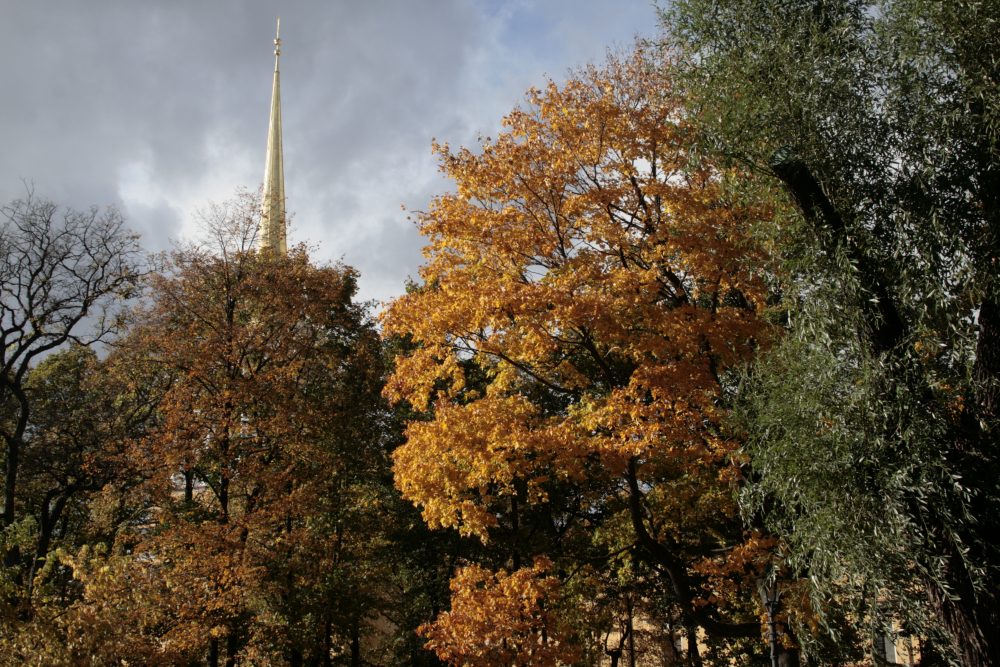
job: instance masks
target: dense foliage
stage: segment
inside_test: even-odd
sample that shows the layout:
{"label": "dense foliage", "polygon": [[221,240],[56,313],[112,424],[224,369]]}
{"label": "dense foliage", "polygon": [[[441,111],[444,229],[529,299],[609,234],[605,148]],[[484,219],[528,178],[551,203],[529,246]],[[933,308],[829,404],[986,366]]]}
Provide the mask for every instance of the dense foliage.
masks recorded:
{"label": "dense foliage", "polygon": [[685,0],[673,3],[664,17],[672,57],[679,62],[700,130],[699,150],[725,156],[773,178],[801,211],[801,218],[776,239],[787,262],[779,281],[788,337],[756,366],[744,391],[744,421],[756,482],[743,497],[788,543],[790,562],[816,584],[820,609],[847,602],[850,616],[866,615],[873,632],[903,625],[936,637],[939,651],[955,651],[963,665],[1000,662],[997,529],[997,393],[1000,386],[997,267],[1000,260],[1000,163],[997,149],[1000,16],[996,3],[917,0],[787,2]]}
{"label": "dense foliage", "polygon": [[32,196],[0,208],[0,458],[4,467],[0,544],[0,664],[417,665],[762,665],[769,650],[779,664],[883,664],[891,641],[907,635],[919,648],[920,664],[1000,665],[1000,503],[997,434],[1000,399],[1000,71],[1000,6],[982,0],[675,0],[661,10],[662,39],[533,90],[504,120],[501,132],[471,148],[434,147],[452,189],[413,217],[427,244],[419,279],[376,320],[356,298],[357,273],[343,265],[316,265],[301,246],[284,255],[255,249],[260,207],[246,196],[208,212],[208,241],[147,262],[117,211],[66,211]]}
{"label": "dense foliage", "polygon": [[[754,225],[770,217],[770,207],[730,197],[726,181],[738,175],[692,159],[685,146],[690,131],[668,73],[640,52],[529,94],[527,105],[509,115],[497,140],[484,140],[477,152],[438,147],[443,169],[456,182],[457,192],[437,198],[417,222],[428,239],[422,286],[394,303],[386,314],[386,332],[409,336],[415,347],[398,361],[386,393],[431,414],[407,427],[407,442],[394,455],[397,484],[432,526],[454,527],[487,543],[500,538],[498,562],[515,582],[529,555],[554,559],[567,586],[585,564],[595,587],[625,561],[635,562],[639,601],[669,643],[675,640],[668,627],[698,627],[714,638],[759,637],[755,612],[756,584],[771,541],[741,525],[733,498],[741,473],[732,455],[738,444],[722,433],[729,373],[770,338],[761,316],[765,289],[759,269],[763,255],[750,236]],[[438,627],[431,633],[440,656],[466,655],[467,648],[446,645],[444,637],[461,638]],[[585,618],[595,610],[581,599],[572,612]]]}
{"label": "dense foliage", "polygon": [[27,513],[4,535],[8,561],[1,651],[10,664],[220,663],[352,664],[426,660],[413,633],[445,589],[418,581],[436,565],[418,553],[402,558],[402,545],[422,538],[425,532],[392,490],[387,455],[398,429],[380,397],[386,355],[364,308],[353,301],[357,276],[348,267],[312,265],[301,247],[282,258],[252,249],[258,216],[254,202],[243,199],[213,210],[211,245],[176,251],[147,282],[147,294],[104,359],[80,345],[55,353],[24,374],[23,388],[32,409],[21,447],[19,492],[25,509],[40,507],[38,516]]}

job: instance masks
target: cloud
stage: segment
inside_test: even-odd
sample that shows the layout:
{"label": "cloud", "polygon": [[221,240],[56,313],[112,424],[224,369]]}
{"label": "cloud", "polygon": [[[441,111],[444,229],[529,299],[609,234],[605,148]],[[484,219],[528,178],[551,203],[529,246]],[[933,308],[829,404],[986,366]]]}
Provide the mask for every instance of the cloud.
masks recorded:
{"label": "cloud", "polygon": [[113,204],[123,209],[149,249],[158,250],[198,234],[195,211],[232,196],[239,187],[254,189],[262,178],[273,58],[270,45],[277,8],[282,12],[282,89],[287,197],[294,219],[290,240],[318,245],[319,260],[343,259],[360,270],[362,298],[386,299],[402,291],[405,277],[416,275],[422,243],[401,207],[424,208],[434,193],[448,189],[429,150],[432,137],[459,146],[473,144],[478,135],[496,135],[501,117],[521,100],[524,90],[550,76],[561,79],[569,68],[601,60],[606,47],[628,45],[636,33],[652,34],[656,13],[647,2],[441,0],[422,2],[371,0],[361,3],[240,1],[236,0],[159,2],[50,0],[44,3],[5,3],[0,39],[12,54],[0,72],[6,103],[0,106],[0,201],[23,195],[22,177],[33,182],[39,194],[74,207]]}

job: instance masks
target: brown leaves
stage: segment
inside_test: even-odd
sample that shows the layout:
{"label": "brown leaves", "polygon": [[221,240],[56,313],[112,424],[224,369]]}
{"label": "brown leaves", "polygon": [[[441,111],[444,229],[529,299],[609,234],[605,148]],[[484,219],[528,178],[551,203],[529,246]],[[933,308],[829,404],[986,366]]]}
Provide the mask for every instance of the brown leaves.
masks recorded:
{"label": "brown leaves", "polygon": [[[231,247],[219,256],[193,248],[174,255],[173,272],[154,279],[150,304],[122,349],[133,359],[169,378],[153,427],[142,442],[152,507],[146,507],[148,522],[135,531],[131,577],[145,571],[160,593],[148,603],[171,620],[171,627],[150,628],[151,636],[204,652],[209,642],[226,641],[229,653],[274,655],[276,641],[290,641],[290,617],[325,628],[324,583],[347,547],[342,525],[335,540],[327,530],[347,492],[345,478],[361,479],[378,461],[378,433],[372,432],[382,369],[377,337],[361,308],[352,304],[356,275],[345,267],[314,267],[300,247],[284,258]],[[271,648],[250,645],[259,640]]]}

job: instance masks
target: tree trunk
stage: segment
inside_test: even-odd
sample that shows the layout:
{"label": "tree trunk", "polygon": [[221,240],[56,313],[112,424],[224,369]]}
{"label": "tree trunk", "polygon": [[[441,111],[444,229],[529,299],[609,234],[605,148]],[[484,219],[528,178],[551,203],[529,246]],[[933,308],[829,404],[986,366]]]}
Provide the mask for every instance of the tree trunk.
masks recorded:
{"label": "tree trunk", "polygon": [[692,667],[702,667],[702,662],[698,646],[697,628],[693,625],[687,625],[686,630],[688,647],[687,648],[688,664]]}
{"label": "tree trunk", "polygon": [[[27,584],[26,604],[30,606],[33,594],[34,581],[38,568],[43,564],[49,548],[55,527],[59,520],[66,504],[74,491],[72,487],[62,490],[56,497],[56,492],[49,491],[42,504],[40,515],[40,526],[34,555],[29,570]],[[51,505],[54,496],[56,505]]]}
{"label": "tree trunk", "polygon": [[239,641],[236,630],[235,628],[231,628],[228,636],[227,637],[227,655],[225,667],[234,667],[237,663],[237,657],[239,650]]}
{"label": "tree trunk", "polygon": [[627,602],[627,635],[628,653],[629,659],[628,663],[629,667],[636,667],[636,654],[634,636],[634,610],[630,592]]}
{"label": "tree trunk", "polygon": [[217,638],[211,638],[209,644],[208,663],[208,667],[218,667],[219,663],[219,643]]}
{"label": "tree trunk", "polygon": [[[4,506],[2,518],[2,526],[7,527],[13,524],[16,518],[16,487],[19,468],[19,460],[24,434],[27,428],[29,417],[29,404],[26,393],[19,384],[20,372],[18,378],[10,379],[6,377],[0,380],[5,386],[0,393],[0,400],[5,399],[8,391],[17,401],[17,417],[12,431],[3,435],[6,446],[6,454],[4,488]],[[17,550],[13,549],[8,554],[8,561]],[[16,560],[4,564],[9,565],[16,564]]]}
{"label": "tree trunk", "polygon": [[760,637],[760,625],[755,621],[729,623],[714,617],[707,606],[695,607],[694,602],[693,583],[686,566],[668,545],[663,544],[651,535],[646,526],[644,499],[638,480],[638,459],[632,458],[628,463],[625,478],[629,491],[629,514],[638,547],[635,555],[665,574],[666,582],[680,605],[686,621],[696,624],[712,636],[723,638]]}
{"label": "tree trunk", "polygon": [[[4,494],[3,526],[7,527],[13,524],[15,519],[15,492],[19,463],[19,455],[20,451],[19,444],[15,439],[7,440],[6,454]],[[15,563],[6,562],[7,567]],[[9,557],[11,552],[7,552]]]}
{"label": "tree trunk", "polygon": [[362,667],[360,640],[360,622],[356,621],[352,626],[351,631],[351,667]]}
{"label": "tree trunk", "polygon": [[324,631],[322,644],[321,644],[323,653],[320,663],[323,667],[331,667],[332,663],[331,652],[331,648],[332,622],[328,619],[326,619],[324,625]]}
{"label": "tree trunk", "polygon": [[[977,666],[1000,665],[1000,602],[996,569],[1000,563],[993,540],[1000,527],[996,503],[990,498],[998,473],[996,446],[997,407],[1000,402],[1000,311],[994,285],[987,285],[987,295],[979,308],[979,334],[973,371],[974,395],[964,410],[962,427],[942,446],[946,447],[953,470],[974,492],[972,512],[981,520],[978,525],[961,524],[957,538],[940,514],[916,512],[928,526],[928,550],[945,561],[945,588],[931,577],[924,579],[929,602],[959,648],[962,665]],[[875,354],[887,354],[906,337],[910,329],[891,298],[888,278],[850,241],[847,226],[806,165],[786,151],[779,151],[772,160],[771,167],[796,201],[807,220],[833,230],[831,253],[843,246],[858,272],[858,279],[864,291],[876,298],[859,303],[872,327],[868,337]],[[988,142],[980,148],[981,198],[987,230],[980,259],[993,269],[1000,268],[1000,177]],[[985,569],[987,580],[975,582],[975,576],[966,566],[966,561]],[[934,571],[934,563],[922,563]]]}

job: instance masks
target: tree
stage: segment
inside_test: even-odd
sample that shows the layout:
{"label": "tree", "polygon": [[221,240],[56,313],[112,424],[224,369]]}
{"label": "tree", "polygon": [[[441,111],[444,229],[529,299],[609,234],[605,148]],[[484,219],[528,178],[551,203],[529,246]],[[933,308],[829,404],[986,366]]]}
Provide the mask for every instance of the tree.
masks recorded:
{"label": "tree", "polygon": [[863,606],[877,623],[893,615],[932,634],[943,628],[963,665],[1000,663],[997,528],[997,393],[1000,388],[997,267],[1000,260],[1000,163],[997,151],[999,14],[994,3],[915,0],[786,2],[682,0],[664,13],[668,47],[687,74],[683,80],[699,116],[704,153],[726,155],[773,179],[800,211],[799,219],[781,228],[787,266],[780,279],[790,336],[756,369],[744,393],[750,457],[757,481],[749,505],[790,543],[790,562],[821,585],[820,594],[837,591]]}
{"label": "tree", "polygon": [[[406,443],[394,455],[396,483],[432,527],[453,527],[488,544],[497,535],[510,577],[521,576],[523,559],[546,553],[566,580],[591,559],[597,568],[633,556],[652,576],[650,598],[665,588],[676,625],[698,627],[717,637],[759,637],[753,582],[768,559],[766,541],[743,532],[732,497],[741,472],[731,456],[739,445],[721,432],[731,372],[770,338],[761,316],[766,292],[759,267],[767,257],[751,238],[755,224],[772,216],[768,207],[730,197],[727,182],[736,174],[691,158],[684,108],[668,76],[642,51],[584,71],[561,87],[554,84],[529,92],[527,106],[507,115],[499,138],[482,140],[478,152],[436,145],[443,171],[456,182],[456,193],[439,196],[416,220],[428,243],[421,285],[389,306],[385,332],[409,337],[414,348],[398,360],[386,394],[428,415],[409,424]],[[626,533],[624,544],[609,550],[607,533]],[[453,612],[465,594],[453,592]]]}
{"label": "tree", "polygon": [[434,623],[421,628],[421,633],[428,637],[428,646],[449,663],[480,667],[511,664],[518,666],[561,664],[575,664],[579,653],[562,639],[555,605],[558,601],[559,580],[546,574],[550,563],[538,559],[532,568],[523,568],[513,573],[494,573],[475,565],[460,568],[452,582],[452,611],[442,613]]}
{"label": "tree", "polygon": [[[257,201],[249,197],[209,210],[210,244],[181,249],[165,260],[163,271],[150,276],[146,302],[131,315],[132,326],[108,359],[107,401],[116,406],[134,393],[153,397],[153,411],[124,453],[142,480],[126,500],[134,516],[117,524],[112,539],[103,544],[70,545],[51,560],[73,591],[9,643],[23,659],[96,664],[136,659],[146,664],[221,663],[360,664],[380,650],[389,656],[396,633],[411,632],[422,619],[406,618],[407,598],[390,598],[399,529],[386,515],[399,505],[390,483],[388,453],[393,441],[392,420],[380,396],[385,364],[380,341],[363,305],[353,302],[357,275],[345,266],[314,266],[301,246],[285,256],[253,250],[259,215]],[[107,414],[70,411],[54,421],[57,429],[84,428],[89,418],[107,420]],[[408,627],[372,629],[391,610],[412,623]]]}
{"label": "tree", "polygon": [[[138,447],[155,421],[155,411],[164,388],[163,377],[149,375],[116,350],[101,360],[93,349],[74,344],[46,357],[26,375],[25,387],[33,409],[24,444],[20,493],[24,506],[32,510],[20,522],[31,529],[22,532],[21,548],[26,560],[26,583],[20,614],[6,619],[0,637],[0,654],[7,656],[10,664],[105,664],[115,643],[112,632],[137,604],[148,607],[151,600],[142,596],[141,579],[130,581],[132,573],[124,572],[119,536],[146,525],[147,502],[141,490],[146,479],[145,450]],[[102,601],[107,607],[103,614],[93,613]],[[131,589],[132,597],[120,595],[122,589]]]}
{"label": "tree", "polygon": [[[35,198],[31,193],[23,200],[13,201],[0,209],[3,220],[0,230],[0,404],[5,412],[0,418],[0,434],[5,468],[2,525],[9,536],[20,532],[14,525],[32,515],[39,516],[43,526],[38,542],[44,546],[46,522],[64,506],[65,493],[58,492],[38,507],[28,507],[18,489],[34,401],[26,382],[32,368],[40,359],[69,343],[86,346],[105,340],[120,327],[115,311],[134,293],[141,275],[140,253],[136,237],[127,230],[120,214],[116,210],[62,211],[55,204]],[[8,601],[18,604],[22,597],[21,587],[31,585],[30,578],[40,554],[25,559],[18,544],[4,545],[4,561],[15,584]]]}
{"label": "tree", "polygon": [[285,257],[253,250],[259,215],[257,198],[246,197],[208,211],[208,245],[188,247],[162,259],[160,272],[149,276],[144,298],[123,318],[130,326],[99,355],[75,343],[51,352],[25,372],[22,385],[32,411],[20,445],[19,520],[2,534],[6,550],[20,554],[2,591],[19,606],[6,606],[0,639],[2,664],[108,664],[126,661],[152,665],[251,662],[255,664],[440,664],[417,644],[416,627],[431,618],[447,593],[446,558],[436,558],[455,549],[452,541],[431,540],[411,505],[404,505],[392,485],[388,454],[399,441],[399,420],[380,397],[388,357],[363,304],[355,303],[356,274],[346,266],[313,266],[302,247]]}
{"label": "tree", "polygon": [[146,387],[150,392],[129,392],[119,360],[101,361],[93,349],[77,345],[71,346],[46,358],[27,375],[26,392],[31,398],[33,410],[22,459],[24,483],[21,494],[29,507],[36,508],[37,539],[27,577],[27,598],[30,603],[38,569],[45,565],[54,538],[59,536],[62,547],[75,550],[92,539],[103,537],[110,541],[112,536],[95,534],[96,522],[89,521],[86,515],[97,508],[99,501],[94,494],[120,491],[136,485],[142,480],[142,469],[131,460],[133,442],[143,436],[156,404],[156,386],[150,382]]}
{"label": "tree", "polygon": [[[153,280],[153,303],[133,341],[148,352],[148,363],[165,366],[176,379],[161,404],[162,424],[149,440],[151,458],[162,463],[157,473],[160,527],[142,547],[170,561],[170,575],[189,592],[182,604],[195,610],[189,631],[208,641],[210,663],[220,659],[219,642],[225,641],[227,662],[232,663],[241,651],[272,651],[278,639],[292,655],[328,649],[331,615],[337,613],[320,582],[340,569],[354,545],[344,534],[355,527],[343,525],[359,501],[357,479],[384,459],[374,421],[378,401],[380,361],[377,337],[359,306],[352,303],[356,276],[349,268],[312,266],[301,248],[282,258],[241,246],[239,233],[235,247],[220,246],[220,255],[192,249],[173,256],[174,273]],[[250,203],[230,213],[237,223],[255,220]],[[295,628],[296,619],[313,626]]]}

